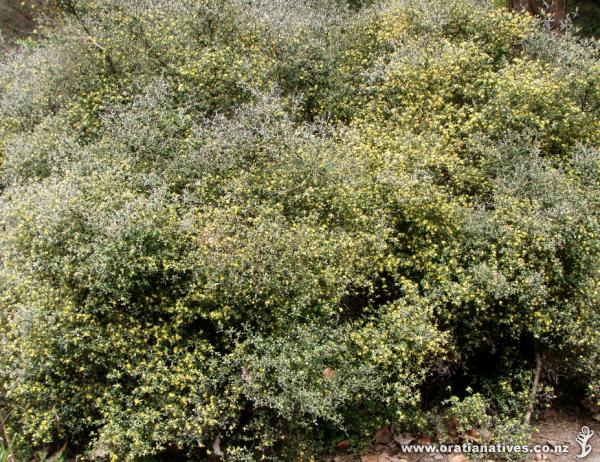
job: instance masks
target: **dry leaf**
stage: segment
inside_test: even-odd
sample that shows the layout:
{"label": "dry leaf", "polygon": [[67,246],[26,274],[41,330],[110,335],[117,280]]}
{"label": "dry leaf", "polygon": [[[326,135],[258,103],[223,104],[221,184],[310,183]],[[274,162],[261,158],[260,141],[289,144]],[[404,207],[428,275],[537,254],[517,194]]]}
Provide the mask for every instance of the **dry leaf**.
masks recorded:
{"label": "dry leaf", "polygon": [[364,454],[361,459],[362,462],[380,462],[379,455],[375,454]]}
{"label": "dry leaf", "polygon": [[473,428],[466,432],[465,437],[466,440],[470,440],[472,441],[479,442],[481,438],[481,436],[477,430]]}
{"label": "dry leaf", "polygon": [[346,455],[340,455],[336,456],[333,458],[333,462],[353,462],[353,456],[350,454]]}
{"label": "dry leaf", "polygon": [[342,440],[336,446],[338,450],[345,450],[349,448],[351,444],[349,440]]}
{"label": "dry leaf", "polygon": [[389,426],[384,426],[377,431],[375,435],[375,443],[378,444],[389,444],[394,438]]}
{"label": "dry leaf", "polygon": [[427,436],[420,436],[416,441],[417,444],[422,445],[426,445],[431,444],[433,443],[433,439],[431,437]]}
{"label": "dry leaf", "polygon": [[393,437],[396,442],[401,445],[407,445],[414,441],[415,439],[416,438],[412,435],[408,434],[401,434],[403,435]]}
{"label": "dry leaf", "polygon": [[448,419],[447,426],[446,424],[448,434],[453,437],[457,437],[458,436],[458,432],[457,430],[459,423],[458,417],[455,415],[451,415]]}
{"label": "dry leaf", "polygon": [[462,454],[458,454],[456,455],[455,455],[450,458],[450,462],[470,462],[468,458]]}

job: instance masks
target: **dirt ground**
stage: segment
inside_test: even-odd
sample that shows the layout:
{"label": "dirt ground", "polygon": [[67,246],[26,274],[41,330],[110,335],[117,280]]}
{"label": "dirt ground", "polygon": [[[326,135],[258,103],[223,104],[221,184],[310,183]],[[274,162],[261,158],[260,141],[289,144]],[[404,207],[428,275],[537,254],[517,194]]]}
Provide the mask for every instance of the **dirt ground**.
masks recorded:
{"label": "dirt ground", "polygon": [[[559,454],[550,452],[541,454],[532,455],[524,460],[531,461],[566,462],[600,462],[600,421],[598,414],[594,417],[587,413],[575,410],[557,412],[550,409],[542,420],[534,423],[534,437],[531,447],[535,445],[557,447],[568,449],[568,453]],[[500,459],[490,458],[491,454],[469,459],[467,454],[454,454],[401,453],[399,443],[419,444],[419,437],[411,440],[411,436],[394,436],[390,435],[384,435],[384,441],[362,455],[362,462],[467,462],[471,460],[485,462],[495,462]],[[581,446],[575,441],[584,426],[594,432],[587,444],[591,446],[591,451],[585,458],[578,458],[577,455],[581,454]],[[351,462],[353,458],[347,455],[338,455],[330,462]]]}
{"label": "dirt ground", "polygon": [[[566,455],[560,455],[548,454],[547,460],[554,462],[562,462],[578,460],[586,462],[600,462],[600,422],[594,420],[591,416],[581,415],[576,413],[564,414],[551,413],[541,422],[536,425],[536,430],[534,438],[534,444],[556,444],[569,445],[570,452]],[[580,459],[576,457],[581,451],[580,445],[576,442],[576,438],[583,427],[587,427],[594,433],[588,443],[593,449],[587,457]]]}

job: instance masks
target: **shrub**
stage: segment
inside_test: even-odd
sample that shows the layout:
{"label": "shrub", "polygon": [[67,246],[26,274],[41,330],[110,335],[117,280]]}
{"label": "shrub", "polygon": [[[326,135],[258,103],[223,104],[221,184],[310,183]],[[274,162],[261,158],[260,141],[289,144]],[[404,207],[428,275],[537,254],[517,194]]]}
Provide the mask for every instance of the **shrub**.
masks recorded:
{"label": "shrub", "polygon": [[[61,1],[62,15],[33,45],[22,46],[3,56],[0,91],[0,147],[3,159],[0,204],[0,345],[0,409],[11,410],[17,429],[35,448],[57,449],[67,440],[72,451],[93,457],[129,460],[182,456],[201,460],[216,450],[227,460],[309,460],[331,452],[345,439],[358,451],[383,424],[405,429],[423,428],[440,410],[459,419],[461,438],[476,426],[487,441],[500,441],[511,432],[526,440],[530,427],[522,423],[531,403],[539,406],[569,383],[595,399],[599,396],[598,287],[599,250],[598,103],[597,43],[547,31],[542,22],[474,0],[400,0],[381,2],[287,1]],[[532,388],[534,359],[543,359],[541,384]]]}

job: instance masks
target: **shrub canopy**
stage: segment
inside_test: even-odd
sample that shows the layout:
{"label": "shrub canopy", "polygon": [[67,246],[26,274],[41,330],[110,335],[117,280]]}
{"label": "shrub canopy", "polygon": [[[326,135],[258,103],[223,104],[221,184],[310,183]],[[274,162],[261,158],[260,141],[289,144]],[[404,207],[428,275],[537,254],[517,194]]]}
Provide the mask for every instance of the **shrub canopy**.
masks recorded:
{"label": "shrub canopy", "polygon": [[534,350],[542,352],[551,371],[543,381],[558,394],[566,384],[596,400],[600,395],[600,226],[600,79],[597,43],[547,31],[541,21],[476,0],[392,0],[381,3],[345,5],[335,0],[275,1],[209,0],[59,1],[63,13],[38,41],[5,53],[0,66],[0,150],[2,156],[0,230],[0,408],[12,409],[12,427],[36,446],[69,443],[71,448],[133,461],[174,451],[202,459],[217,440],[226,460],[305,460],[334,450],[338,441],[349,438],[357,449],[384,423],[411,430],[429,428],[442,406],[474,425],[484,427],[491,442],[518,431],[530,397]]}

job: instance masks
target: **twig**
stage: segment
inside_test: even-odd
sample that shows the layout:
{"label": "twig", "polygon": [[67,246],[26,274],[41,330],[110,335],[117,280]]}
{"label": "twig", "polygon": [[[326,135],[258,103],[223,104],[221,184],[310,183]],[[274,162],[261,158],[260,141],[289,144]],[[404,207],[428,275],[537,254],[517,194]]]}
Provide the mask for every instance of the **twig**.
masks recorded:
{"label": "twig", "polygon": [[90,39],[94,46],[99,49],[106,59],[113,74],[117,74],[116,67],[114,62],[111,56],[108,52],[103,46],[99,44],[85,22],[84,18],[80,16],[78,12],[76,7],[73,2],[69,1],[64,4],[68,8],[68,12],[74,16],[77,21],[81,26],[83,30]]}

